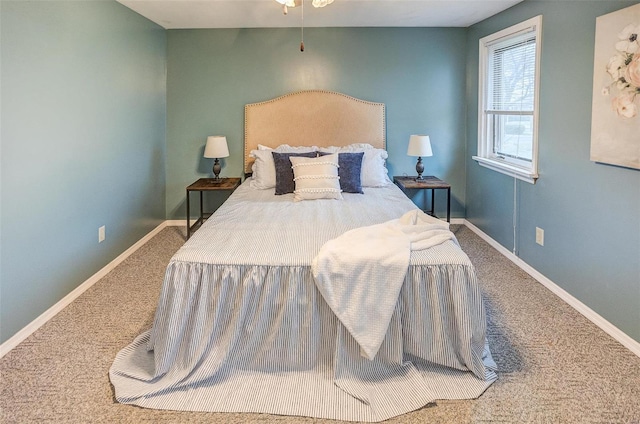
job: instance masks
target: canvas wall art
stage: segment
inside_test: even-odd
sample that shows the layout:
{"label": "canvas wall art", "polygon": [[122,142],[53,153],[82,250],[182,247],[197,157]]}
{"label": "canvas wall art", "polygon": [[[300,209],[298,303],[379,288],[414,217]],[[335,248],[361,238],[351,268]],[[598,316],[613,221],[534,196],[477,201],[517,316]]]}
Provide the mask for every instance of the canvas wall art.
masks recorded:
{"label": "canvas wall art", "polygon": [[591,141],[591,160],[598,162],[636,169],[640,169],[640,3],[597,18],[595,41]]}

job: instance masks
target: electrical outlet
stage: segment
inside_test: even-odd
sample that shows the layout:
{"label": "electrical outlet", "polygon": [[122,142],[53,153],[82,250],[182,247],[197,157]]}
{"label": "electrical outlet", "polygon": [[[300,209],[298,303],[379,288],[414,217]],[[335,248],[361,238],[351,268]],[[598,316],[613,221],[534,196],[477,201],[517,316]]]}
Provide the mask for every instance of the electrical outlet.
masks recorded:
{"label": "electrical outlet", "polygon": [[538,227],[536,227],[536,243],[542,246],[544,246],[544,230]]}
{"label": "electrical outlet", "polygon": [[106,230],[104,225],[98,228],[98,241],[99,243],[105,240],[106,236]]}

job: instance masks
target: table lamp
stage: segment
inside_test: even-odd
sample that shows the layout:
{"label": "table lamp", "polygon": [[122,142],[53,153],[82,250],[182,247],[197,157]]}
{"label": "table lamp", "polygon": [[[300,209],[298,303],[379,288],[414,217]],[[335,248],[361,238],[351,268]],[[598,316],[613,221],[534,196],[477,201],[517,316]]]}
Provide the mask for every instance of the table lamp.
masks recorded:
{"label": "table lamp", "polygon": [[217,181],[220,179],[219,175],[221,171],[221,165],[218,158],[223,158],[229,156],[227,141],[225,136],[208,136],[207,141],[204,152],[204,158],[215,158],[213,169],[214,177]]}
{"label": "table lamp", "polygon": [[412,156],[417,156],[418,160],[416,165],[416,169],[418,176],[415,180],[423,180],[422,174],[424,171],[424,166],[422,162],[422,157],[428,157],[433,156],[431,147],[429,135],[411,135],[410,138],[407,153],[407,155]]}

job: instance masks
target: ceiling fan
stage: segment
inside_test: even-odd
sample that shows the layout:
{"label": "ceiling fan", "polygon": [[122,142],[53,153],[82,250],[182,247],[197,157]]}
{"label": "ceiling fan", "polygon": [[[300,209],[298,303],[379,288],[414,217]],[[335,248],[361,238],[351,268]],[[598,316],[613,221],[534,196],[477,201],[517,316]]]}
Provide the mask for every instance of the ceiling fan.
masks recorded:
{"label": "ceiling fan", "polygon": [[[289,6],[290,7],[302,6],[301,19],[301,38],[300,51],[304,53],[304,0],[274,0],[283,5],[283,13],[287,16]],[[332,3],[335,0],[312,0],[312,5],[316,8],[320,8]]]}
{"label": "ceiling fan", "polygon": [[[283,5],[283,11],[285,15],[288,13],[288,8],[293,7],[300,6],[303,2],[303,0],[275,0],[279,3]],[[312,0],[312,5],[317,8],[320,8],[332,3],[335,0]]]}

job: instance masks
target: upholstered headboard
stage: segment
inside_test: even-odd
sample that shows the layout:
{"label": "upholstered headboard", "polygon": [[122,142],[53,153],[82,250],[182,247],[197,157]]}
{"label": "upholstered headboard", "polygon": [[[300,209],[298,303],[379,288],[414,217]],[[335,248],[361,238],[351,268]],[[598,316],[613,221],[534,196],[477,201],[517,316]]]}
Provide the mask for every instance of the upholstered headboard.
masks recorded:
{"label": "upholstered headboard", "polygon": [[251,172],[252,158],[248,156],[251,150],[257,149],[258,144],[273,147],[283,144],[295,146],[342,146],[354,143],[367,143],[379,148],[386,149],[385,105],[357,99],[341,93],[318,90],[310,90],[291,93],[271,100],[245,105],[245,138],[244,167],[245,173]]}

